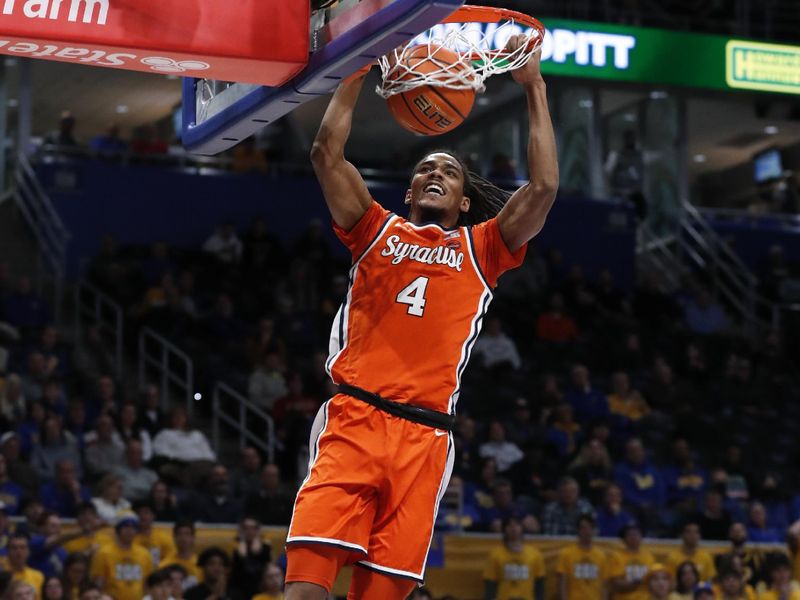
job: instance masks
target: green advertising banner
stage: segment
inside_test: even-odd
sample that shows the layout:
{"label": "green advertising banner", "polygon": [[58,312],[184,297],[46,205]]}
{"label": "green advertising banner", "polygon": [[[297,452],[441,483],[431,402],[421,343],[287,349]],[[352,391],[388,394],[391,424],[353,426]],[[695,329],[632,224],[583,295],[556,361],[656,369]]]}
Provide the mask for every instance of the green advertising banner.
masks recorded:
{"label": "green advertising banner", "polygon": [[739,40],[723,36],[688,33],[675,31],[559,19],[542,18],[548,31],[542,50],[542,70],[545,74],[609,80],[727,90],[737,89],[800,94],[800,47]]}

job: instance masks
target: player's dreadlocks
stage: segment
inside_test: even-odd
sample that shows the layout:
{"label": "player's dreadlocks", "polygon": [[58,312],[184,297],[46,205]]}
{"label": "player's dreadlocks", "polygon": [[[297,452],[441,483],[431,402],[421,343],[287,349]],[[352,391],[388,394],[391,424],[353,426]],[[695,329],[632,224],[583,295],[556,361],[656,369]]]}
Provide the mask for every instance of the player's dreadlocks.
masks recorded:
{"label": "player's dreadlocks", "polygon": [[487,221],[497,215],[511,196],[511,192],[501,189],[483,177],[471,171],[462,157],[457,153],[448,149],[439,149],[428,152],[426,155],[441,153],[451,156],[459,163],[464,177],[464,196],[470,197],[470,207],[468,212],[459,214],[458,226],[468,226]]}

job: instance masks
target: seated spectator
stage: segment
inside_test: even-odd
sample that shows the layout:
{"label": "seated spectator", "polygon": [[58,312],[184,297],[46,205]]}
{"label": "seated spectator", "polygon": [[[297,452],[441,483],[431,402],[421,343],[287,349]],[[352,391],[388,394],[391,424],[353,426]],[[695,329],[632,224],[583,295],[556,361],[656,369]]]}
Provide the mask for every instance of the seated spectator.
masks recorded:
{"label": "seated spectator", "polygon": [[242,506],[241,499],[234,497],[230,488],[228,470],[222,464],[217,464],[212,469],[202,489],[192,499],[190,505],[190,511],[195,521],[207,523],[228,523],[239,522]]}
{"label": "seated spectator", "polygon": [[171,592],[173,600],[182,600],[185,589],[184,585],[187,575],[186,571],[181,565],[173,564],[165,568],[170,575]]}
{"label": "seated spectator", "polygon": [[42,393],[41,400],[47,412],[58,416],[63,419],[66,415],[67,409],[67,400],[61,385],[57,380],[51,378],[45,381],[42,386]]}
{"label": "seated spectator", "polygon": [[594,546],[593,541],[595,533],[595,523],[590,515],[581,515],[578,519],[577,526],[577,543],[569,546],[560,551],[557,558],[555,571],[559,579],[560,600],[584,600],[606,597],[605,583],[609,572],[607,554],[602,550]]}
{"label": "seated spectator", "polygon": [[55,477],[56,465],[59,461],[65,460],[71,462],[80,478],[82,473],[82,465],[79,451],[76,443],[72,435],[63,431],[61,420],[57,416],[51,415],[45,418],[42,424],[41,437],[41,442],[35,446],[31,455],[30,463],[41,480],[50,481]]}
{"label": "seated spectator", "polygon": [[229,222],[218,226],[214,234],[207,239],[203,245],[203,250],[207,253],[213,255],[220,263],[228,265],[238,263],[241,258],[243,250],[243,245],[237,234],[235,225]]}
{"label": "seated spectator", "polygon": [[116,535],[113,542],[103,547],[95,553],[91,560],[90,577],[106,594],[115,600],[141,600],[144,595],[144,583],[153,570],[153,565],[151,557],[147,550],[134,543],[139,520],[130,512],[120,516],[115,526]]}
{"label": "seated spectator", "polygon": [[112,468],[112,473],[120,478],[123,488],[123,496],[133,502],[141,501],[147,498],[153,486],[158,480],[158,475],[150,469],[144,466],[143,451],[143,446],[140,440],[133,438],[127,442],[125,453],[125,463]]}
{"label": "seated spectator", "polygon": [[68,460],[59,460],[56,465],[56,474],[54,479],[42,485],[39,492],[39,496],[45,508],[63,517],[71,518],[76,517],[78,508],[82,503],[90,501],[90,493],[87,487],[80,483],[74,465]]}
{"label": "seated spectator", "polygon": [[767,584],[769,580],[767,572],[765,568],[765,552],[760,548],[748,546],[747,529],[745,525],[737,522],[732,524],[730,528],[729,537],[731,544],[731,549],[727,556],[735,557],[742,566],[745,574],[745,583],[755,588],[761,584]]}
{"label": "seated spectator", "polygon": [[90,582],[83,586],[80,591],[79,600],[109,600],[109,596],[103,593],[101,587],[90,581]]}
{"label": "seated spectator", "polygon": [[44,512],[40,520],[37,533],[30,537],[30,555],[28,563],[31,567],[43,573],[44,577],[57,576],[62,573],[67,556],[67,552],[62,545],[66,542],[79,536],[81,532],[73,532],[69,534],[62,534],[60,518],[55,513]]}
{"label": "seated spectator", "polygon": [[47,360],[41,352],[35,351],[31,351],[27,356],[25,369],[22,372],[22,392],[28,401],[42,401],[45,385],[53,375],[55,364],[48,364]]}
{"label": "seated spectator", "polygon": [[6,570],[11,573],[12,581],[22,582],[31,585],[38,592],[41,588],[44,581],[44,575],[39,571],[28,566],[30,554],[30,545],[29,538],[26,534],[14,532],[9,538],[6,547],[7,551],[6,562]]}
{"label": "seated spectator", "polygon": [[539,315],[536,326],[536,335],[539,340],[556,344],[564,344],[575,341],[578,336],[578,330],[574,321],[565,312],[564,301],[562,296],[556,293],[551,296],[549,310]]}
{"label": "seated spectator", "polygon": [[12,574],[4,572],[0,574],[0,582],[4,582],[7,584],[3,589],[4,593],[3,598],[7,600],[34,600],[39,598],[40,588],[36,588],[31,584],[25,581],[14,579]]}
{"label": "seated spectator", "polygon": [[0,435],[0,452],[6,461],[6,466],[9,478],[23,488],[27,495],[35,495],[38,489],[39,484],[36,472],[29,463],[21,458],[21,449],[20,436],[15,432],[9,431]]}
{"label": "seated spectator", "polygon": [[16,516],[19,512],[21,503],[24,495],[24,491],[21,486],[12,481],[9,476],[6,458],[0,453],[0,503],[7,515]]}
{"label": "seated spectator", "polygon": [[201,553],[198,562],[203,572],[202,582],[187,590],[184,596],[185,600],[206,600],[211,597],[223,600],[243,600],[243,597],[230,584],[229,576],[230,560],[229,556],[220,548],[211,546]]}
{"label": "seated spectator", "polygon": [[25,418],[16,426],[16,432],[19,436],[20,450],[21,454],[25,457],[31,457],[35,447],[41,443],[41,434],[43,425],[47,415],[45,408],[41,400],[33,400],[28,402]]}
{"label": "seated spectator", "polygon": [[27,497],[23,503],[22,508],[22,513],[25,520],[18,523],[13,531],[23,533],[29,536],[36,533],[42,516],[45,512],[44,507],[39,499],[35,497]]}
{"label": "seated spectator", "polygon": [[109,127],[106,133],[93,138],[90,143],[90,148],[95,152],[106,155],[121,154],[127,150],[127,143],[120,138],[120,126],[116,123],[112,123]]}
{"label": "seated spectator", "polygon": [[[533,417],[529,401],[523,397],[517,397],[513,403],[513,409],[509,419],[504,422],[504,427],[507,433],[508,439],[522,448],[530,442],[538,437],[541,431]],[[461,443],[462,450],[464,446],[464,441],[462,438]],[[463,430],[460,432],[463,437]]]}
{"label": "seated spectator", "polygon": [[627,502],[636,509],[646,515],[653,515],[655,511],[664,506],[665,497],[664,482],[658,469],[647,460],[646,453],[641,440],[637,438],[632,438],[627,442],[625,460],[615,466],[615,481],[620,487]]}
{"label": "seated spectator", "polygon": [[[597,439],[591,439],[583,445],[578,456],[569,467],[569,473],[578,483],[581,489],[593,505],[599,505],[603,500],[607,487],[613,483],[613,471],[611,459],[605,445]],[[605,535],[601,529],[601,536]]]}
{"label": "seated spectator", "polygon": [[62,582],[66,595],[65,597],[71,600],[80,598],[81,591],[90,585],[89,576],[89,559],[86,554],[78,553],[70,553],[67,558],[64,564],[64,571],[62,577]]}
{"label": "seated spectator", "polygon": [[120,409],[115,429],[112,434],[112,440],[120,447],[124,448],[129,440],[135,440],[139,441],[141,445],[143,461],[146,463],[150,461],[153,455],[152,442],[149,432],[141,426],[136,404],[129,402],[125,402]]}
{"label": "seated spectator", "polygon": [[483,572],[485,598],[534,598],[538,600],[545,600],[545,566],[543,556],[538,549],[524,544],[523,527],[519,520],[511,516],[502,523],[502,545],[492,550]]}
{"label": "seated spectator", "polygon": [[24,330],[41,329],[51,321],[52,315],[45,301],[34,291],[30,278],[22,276],[18,281],[15,291],[4,299],[2,310],[4,320],[14,326]]}
{"label": "seated spectator", "polygon": [[769,578],[769,590],[762,592],[759,596],[759,600],[800,600],[800,590],[792,580],[792,572],[791,565],[787,557],[781,554],[773,554],[768,564]]}
{"label": "seated spectator", "polygon": [[153,441],[153,448],[154,456],[161,464],[159,471],[162,475],[189,485],[193,482],[203,478],[217,458],[206,437],[200,430],[190,429],[188,416],[185,407],[175,407],[171,414],[170,427],[163,429],[158,433]]}
{"label": "seated spectator", "polygon": [[94,431],[86,435],[87,448],[85,454],[87,475],[91,476],[92,480],[96,480],[124,464],[124,447],[115,441],[113,436],[114,430],[114,422],[109,414],[102,414],[97,417]]}
{"label": "seated spectator", "polygon": [[493,458],[496,463],[498,472],[503,473],[507,471],[517,462],[523,458],[524,454],[517,445],[510,441],[506,440],[505,430],[502,424],[498,421],[492,421],[489,427],[488,440],[479,447],[479,455],[483,458]]}
{"label": "seated spectator", "polygon": [[194,523],[186,519],[177,521],[173,527],[173,553],[163,558],[159,564],[159,568],[163,569],[178,565],[185,571],[182,580],[183,591],[198,584],[202,577],[202,572],[198,564],[198,557],[195,551],[196,532]]}
{"label": "seated spectator", "polygon": [[64,421],[64,430],[72,435],[82,453],[85,449],[86,443],[86,437],[89,432],[89,423],[87,419],[86,408],[84,401],[80,398],[71,398],[68,404],[67,411]]}
{"label": "seated spectator", "polygon": [[698,511],[701,507],[701,503],[705,489],[708,484],[708,474],[695,463],[690,446],[685,439],[681,438],[673,443],[672,462],[662,470],[666,486],[667,500],[670,506],[687,515]]}
{"label": "seated spectator", "polygon": [[635,520],[632,514],[624,508],[622,491],[619,486],[610,483],[606,488],[602,505],[597,508],[597,529],[600,536],[607,537],[617,537],[625,526]]}
{"label": "seated spectator", "polygon": [[710,489],[704,495],[704,500],[702,510],[695,518],[699,525],[703,539],[714,540],[721,540],[727,538],[730,530],[732,521],[731,516],[728,511],[724,509],[722,494],[715,489]]}
{"label": "seated spectator", "polygon": [[143,600],[173,600],[171,596],[172,586],[169,572],[165,570],[156,570],[149,575],[146,580],[146,587],[147,595],[144,596]]}
{"label": "seated spectator", "polygon": [[246,498],[252,494],[257,494],[261,486],[261,479],[262,463],[261,456],[256,449],[251,446],[246,446],[242,451],[242,456],[238,466],[233,472],[231,477],[233,493],[242,498]]}
{"label": "seated spectator", "polygon": [[59,332],[57,328],[51,325],[44,328],[41,333],[39,343],[37,349],[44,357],[49,370],[53,376],[62,378],[68,376],[72,373],[72,363],[70,355],[69,348],[61,341]]}
{"label": "seated spectator", "polygon": [[782,542],[784,538],[783,533],[776,529],[768,525],[767,513],[763,504],[759,502],[752,502],[749,511],[748,538],[752,541],[758,543],[775,543]]}
{"label": "seated spectator", "polygon": [[502,523],[504,519],[511,517],[517,518],[522,524],[527,533],[538,533],[541,528],[539,522],[533,514],[533,508],[530,504],[514,498],[512,485],[509,481],[498,479],[493,483],[492,495],[490,505],[480,508],[480,519],[479,528],[485,531],[500,532],[502,528]]}
{"label": "seated spectator", "polygon": [[178,511],[177,513],[178,503],[176,497],[171,493],[168,485],[164,481],[160,480],[155,482],[151,488],[148,500],[155,512],[157,521],[170,522],[175,522],[178,518]]}
{"label": "seated spectator", "polygon": [[273,563],[268,563],[263,571],[259,589],[259,593],[253,596],[252,600],[283,600],[284,597],[282,592],[283,588],[284,574],[281,568],[277,565]]}
{"label": "seated spectator", "polygon": [[578,483],[572,477],[563,477],[558,485],[557,499],[546,506],[543,513],[542,522],[542,534],[547,535],[576,535],[577,518],[585,513],[594,517],[594,510],[587,500],[581,497]]}
{"label": "seated spectator", "polygon": [[488,319],[486,326],[474,346],[473,353],[481,358],[481,363],[483,367],[490,370],[511,369],[516,370],[521,367],[521,359],[515,343],[503,330],[501,320],[495,317]]}
{"label": "seated spectator", "polygon": [[590,379],[589,370],[583,365],[574,365],[571,371],[571,381],[572,387],[567,392],[565,398],[572,406],[577,420],[581,425],[609,417],[609,411],[607,399],[603,393],[593,388]]}
{"label": "seated spectator", "polygon": [[[699,573],[694,563],[690,561],[685,561],[677,567],[675,575],[675,591],[669,596],[669,600],[694,600],[696,597],[695,590],[699,589],[700,579]],[[710,593],[709,600],[713,600],[713,592],[709,584],[707,589]]]}
{"label": "seated spectator", "polygon": [[278,352],[269,352],[264,355],[263,362],[251,373],[248,383],[248,395],[250,400],[258,406],[270,412],[276,400],[288,393],[285,376],[285,366]]}
{"label": "seated spectator", "polygon": [[719,572],[716,585],[714,585],[715,597],[721,600],[743,600],[756,597],[755,591],[747,586],[744,581],[743,574],[740,567],[738,568],[729,557],[723,557],[726,559],[721,561]]}
{"label": "seated spectator", "polygon": [[649,600],[668,600],[672,586],[672,576],[670,571],[663,565],[656,563],[651,568],[646,579],[647,587],[649,594]]}
{"label": "seated spectator", "polygon": [[154,566],[158,566],[163,558],[174,554],[175,550],[172,536],[163,529],[154,528],[155,513],[152,507],[146,502],[139,502],[134,505],[134,512],[138,518],[139,524],[137,533],[133,541],[148,550],[152,558]]}
{"label": "seated spectator", "polygon": [[[109,525],[100,518],[94,505],[90,502],[85,502],[77,507],[77,524],[76,537],[64,543],[64,548],[70,556],[78,554],[88,558],[102,546],[114,540]],[[65,569],[69,568],[65,562]],[[88,574],[88,563],[87,571],[84,575]]]}
{"label": "seated spectator", "polygon": [[161,401],[159,389],[156,385],[148,384],[145,388],[143,394],[143,409],[140,414],[138,426],[140,431],[147,431],[152,440],[164,426],[165,416],[161,408]]}
{"label": "seated spectator", "polygon": [[276,422],[291,434],[292,426],[299,426],[302,431],[302,436],[304,445],[308,430],[321,405],[319,400],[305,394],[303,380],[299,373],[295,373],[288,377],[287,386],[287,394],[275,401],[272,411],[272,415]]}
{"label": "seated spectator", "polygon": [[114,524],[123,516],[131,514],[131,503],[122,496],[122,482],[119,477],[113,474],[108,474],[101,479],[97,486],[99,494],[90,500],[94,505],[100,518],[107,523]]}
{"label": "seated spectator", "polygon": [[609,558],[609,565],[608,574],[610,578],[609,586],[617,600],[635,600],[641,597],[646,588],[648,577],[658,573],[658,566],[652,554],[641,546],[643,536],[640,528],[634,521],[626,525],[621,531],[620,536],[623,542],[623,547],[621,551],[613,553]]}
{"label": "seated spectator", "polygon": [[687,327],[692,333],[701,334],[709,334],[724,333],[730,326],[729,320],[720,304],[714,301],[708,290],[702,288],[696,293],[695,297],[689,300],[685,308],[685,318]]}
{"label": "seated spectator", "polygon": [[650,409],[646,402],[639,391],[631,388],[629,375],[621,370],[613,375],[613,393],[608,396],[608,405],[611,414],[625,429],[629,423],[636,423],[645,417],[650,413]]}
{"label": "seated spectator", "polygon": [[22,390],[22,378],[15,373],[11,373],[6,377],[0,393],[0,417],[4,418],[10,423],[15,423],[20,421],[24,418],[26,411],[26,399]]}
{"label": "seated spectator", "polygon": [[266,464],[261,470],[258,490],[246,497],[245,502],[244,513],[255,517],[262,523],[266,525],[287,525],[290,519],[294,502],[294,494],[281,483],[279,470],[276,464]]}
{"label": "seated spectator", "polygon": [[235,540],[231,573],[232,586],[236,588],[239,593],[246,598],[251,598],[258,592],[260,579],[266,566],[271,560],[271,545],[262,539],[261,524],[257,519],[246,516],[240,520],[238,533]]}
{"label": "seated spectator", "polygon": [[552,420],[546,431],[546,439],[556,450],[560,456],[565,458],[573,456],[577,449],[581,427],[578,423],[573,420],[573,408],[569,403],[563,402],[554,409]]}
{"label": "seated spectator", "polygon": [[681,546],[667,554],[666,563],[673,572],[677,572],[677,567],[684,562],[691,561],[695,566],[700,576],[700,581],[706,581],[712,579],[716,574],[716,570],[712,556],[705,550],[700,547],[700,532],[699,525],[695,522],[690,520],[684,523],[681,535]]}

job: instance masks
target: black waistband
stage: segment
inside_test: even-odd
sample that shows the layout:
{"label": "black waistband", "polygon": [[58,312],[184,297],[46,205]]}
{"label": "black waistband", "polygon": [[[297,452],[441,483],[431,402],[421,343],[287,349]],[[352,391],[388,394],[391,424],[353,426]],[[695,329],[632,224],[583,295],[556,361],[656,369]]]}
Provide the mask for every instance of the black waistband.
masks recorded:
{"label": "black waistband", "polygon": [[398,417],[434,428],[454,432],[456,424],[456,416],[412,405],[399,403],[385,399],[378,395],[358,387],[347,384],[340,384],[338,387],[341,393],[348,395],[365,402],[383,411]]}

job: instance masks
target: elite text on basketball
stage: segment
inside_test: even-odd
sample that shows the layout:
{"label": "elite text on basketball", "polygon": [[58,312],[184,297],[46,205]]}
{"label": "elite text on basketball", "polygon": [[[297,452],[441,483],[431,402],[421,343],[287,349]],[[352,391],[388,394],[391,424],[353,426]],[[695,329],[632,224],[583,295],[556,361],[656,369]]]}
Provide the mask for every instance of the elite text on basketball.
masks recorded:
{"label": "elite text on basketball", "polygon": [[11,15],[20,11],[27,18],[35,19],[64,20],[71,22],[78,22],[79,18],[84,23],[94,23],[101,26],[106,24],[109,8],[109,0],[58,0],[25,0],[24,2],[15,0],[3,0],[2,15]]}

